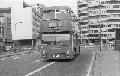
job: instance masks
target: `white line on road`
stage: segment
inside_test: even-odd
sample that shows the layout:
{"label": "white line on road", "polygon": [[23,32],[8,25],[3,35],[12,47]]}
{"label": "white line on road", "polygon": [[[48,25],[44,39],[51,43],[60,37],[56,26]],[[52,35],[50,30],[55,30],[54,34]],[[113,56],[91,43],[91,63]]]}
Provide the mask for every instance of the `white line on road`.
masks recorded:
{"label": "white line on road", "polygon": [[15,57],[12,59],[18,59],[20,57]]}
{"label": "white line on road", "polygon": [[36,63],[41,61],[39,60],[37,60],[31,63],[35,63],[36,61]]}
{"label": "white line on road", "polygon": [[17,56],[12,56],[11,58],[16,59],[20,58]]}
{"label": "white line on road", "polygon": [[117,56],[117,54],[113,55],[113,56],[117,62],[119,60]]}
{"label": "white line on road", "polygon": [[38,72],[47,67],[55,63],[56,62],[52,62],[36,70],[25,75],[26,76],[30,76],[36,73],[37,72]]}
{"label": "white line on road", "polygon": [[1,58],[2,61],[3,59],[3,61],[7,58]]}
{"label": "white line on road", "polygon": [[115,55],[112,56],[115,57]]}
{"label": "white line on road", "polygon": [[116,60],[118,61],[118,58],[116,56],[115,59]]}
{"label": "white line on road", "polygon": [[95,54],[95,50],[94,52],[91,63],[89,67],[89,69],[86,76],[89,76],[92,66],[94,60]]}

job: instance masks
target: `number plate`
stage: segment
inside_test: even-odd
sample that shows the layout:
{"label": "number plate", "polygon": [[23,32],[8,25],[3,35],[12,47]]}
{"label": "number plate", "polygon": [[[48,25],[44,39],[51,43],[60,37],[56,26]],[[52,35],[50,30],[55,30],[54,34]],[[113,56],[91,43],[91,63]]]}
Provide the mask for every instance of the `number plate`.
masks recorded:
{"label": "number plate", "polygon": [[59,55],[56,55],[56,57],[59,57]]}
{"label": "number plate", "polygon": [[53,57],[61,57],[58,55],[53,55]]}

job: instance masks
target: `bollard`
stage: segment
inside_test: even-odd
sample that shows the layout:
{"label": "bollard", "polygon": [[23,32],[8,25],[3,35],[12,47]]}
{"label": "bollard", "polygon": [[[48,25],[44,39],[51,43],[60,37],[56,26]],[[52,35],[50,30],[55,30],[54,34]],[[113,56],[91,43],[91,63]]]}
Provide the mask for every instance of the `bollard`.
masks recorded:
{"label": "bollard", "polygon": [[94,64],[93,69],[94,67],[93,72],[93,74],[91,75],[96,76],[94,75],[95,73],[96,68],[95,65],[95,61]]}
{"label": "bollard", "polygon": [[100,71],[100,76],[102,76],[101,73]]}
{"label": "bollard", "polygon": [[116,76],[115,73],[114,71],[114,76]]}

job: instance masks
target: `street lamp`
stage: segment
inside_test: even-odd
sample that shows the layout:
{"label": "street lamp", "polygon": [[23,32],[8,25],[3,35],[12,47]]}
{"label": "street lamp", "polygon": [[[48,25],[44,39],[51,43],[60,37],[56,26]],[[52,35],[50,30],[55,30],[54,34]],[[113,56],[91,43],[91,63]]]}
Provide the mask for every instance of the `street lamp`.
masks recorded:
{"label": "street lamp", "polygon": [[101,27],[101,7],[100,9],[101,5],[100,0],[99,1],[99,9],[100,15],[99,20],[100,32],[100,51],[102,51],[102,41],[101,30],[102,32]]}
{"label": "street lamp", "polygon": [[[109,42],[108,31],[108,27],[109,23],[108,25],[109,20],[106,20],[107,26],[107,37],[106,44],[107,42],[107,47],[109,47]],[[111,16],[109,15],[108,13],[107,18]]]}
{"label": "street lamp", "polygon": [[16,33],[16,25],[20,23],[21,23],[23,22],[19,22],[15,23],[15,35]]}
{"label": "street lamp", "polygon": [[82,39],[83,38],[82,31],[82,30],[82,24],[80,28],[81,28],[80,30],[81,38],[81,45],[83,41]]}

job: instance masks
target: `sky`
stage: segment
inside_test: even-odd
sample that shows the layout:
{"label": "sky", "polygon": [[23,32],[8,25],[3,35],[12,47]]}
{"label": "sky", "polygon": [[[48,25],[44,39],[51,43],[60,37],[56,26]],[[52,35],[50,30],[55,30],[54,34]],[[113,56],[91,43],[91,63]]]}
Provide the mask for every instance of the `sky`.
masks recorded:
{"label": "sky", "polygon": [[[19,1],[24,1],[28,4],[30,4],[39,3],[49,7],[50,6],[67,6],[71,7],[71,9],[75,12],[73,13],[77,14],[77,0],[21,0]],[[0,8],[4,7],[8,7],[11,6],[12,2],[16,1],[14,0],[0,0]]]}

